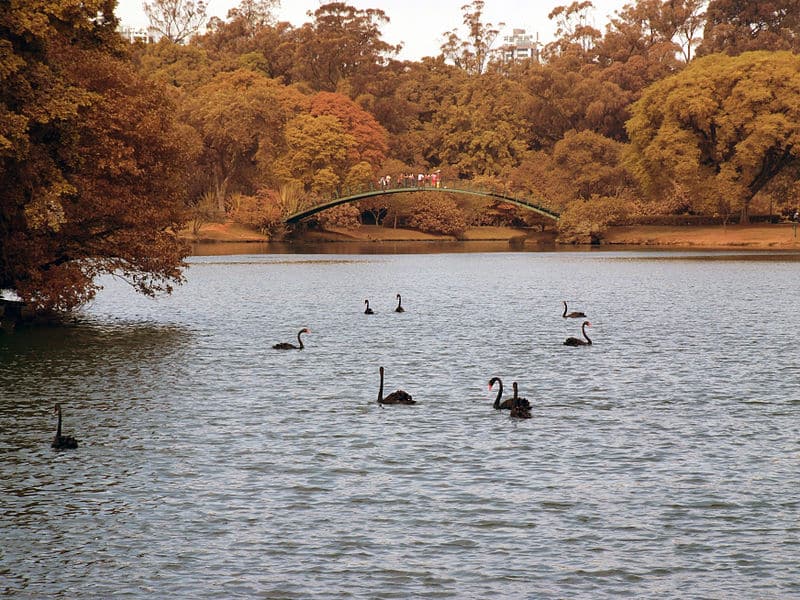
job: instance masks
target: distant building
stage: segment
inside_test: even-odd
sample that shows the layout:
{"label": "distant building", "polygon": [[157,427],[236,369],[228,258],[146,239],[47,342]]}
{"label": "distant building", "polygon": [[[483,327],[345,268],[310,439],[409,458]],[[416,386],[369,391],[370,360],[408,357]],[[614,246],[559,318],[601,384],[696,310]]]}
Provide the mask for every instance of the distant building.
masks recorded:
{"label": "distant building", "polygon": [[157,32],[150,29],[138,28],[120,25],[117,30],[128,42],[133,44],[137,42],[147,44],[157,42],[162,36]]}
{"label": "distant building", "polygon": [[509,62],[519,60],[536,60],[538,63],[540,56],[540,44],[538,40],[538,33],[535,37],[531,34],[527,34],[525,29],[520,29],[514,28],[511,35],[507,35],[502,38],[502,44],[497,50],[501,58],[505,62]]}

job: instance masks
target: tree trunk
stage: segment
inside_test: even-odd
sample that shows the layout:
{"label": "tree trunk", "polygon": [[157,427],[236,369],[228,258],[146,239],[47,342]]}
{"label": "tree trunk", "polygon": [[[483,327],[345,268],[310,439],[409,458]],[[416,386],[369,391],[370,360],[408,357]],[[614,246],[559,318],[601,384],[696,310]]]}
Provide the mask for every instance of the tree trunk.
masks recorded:
{"label": "tree trunk", "polygon": [[742,208],[739,223],[741,225],[745,225],[749,224],[749,201],[744,201],[742,204]]}
{"label": "tree trunk", "polygon": [[220,169],[215,169],[214,178],[214,192],[217,205],[217,209],[221,215],[225,215],[225,202],[228,180],[228,178],[223,176]]}

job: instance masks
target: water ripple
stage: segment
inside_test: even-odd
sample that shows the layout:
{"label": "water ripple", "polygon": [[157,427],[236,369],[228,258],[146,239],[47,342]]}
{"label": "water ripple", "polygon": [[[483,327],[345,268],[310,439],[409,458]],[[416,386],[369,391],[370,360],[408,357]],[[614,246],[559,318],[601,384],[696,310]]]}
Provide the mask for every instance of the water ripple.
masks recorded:
{"label": "water ripple", "polygon": [[[793,344],[794,305],[798,290],[794,255],[719,255],[667,253],[459,253],[432,255],[339,256],[332,260],[309,256],[194,257],[186,285],[159,301],[139,298],[112,280],[76,324],[66,329],[24,331],[0,338],[1,594],[22,598],[60,597],[321,598],[800,597],[800,581],[793,574],[800,557],[800,456],[796,424],[800,415],[800,365]],[[495,396],[485,388],[491,376],[502,375],[507,391],[515,379],[532,404],[533,419],[518,422],[491,408]],[[562,298],[591,315],[594,346],[570,349],[561,343],[579,327],[559,314]],[[420,404],[382,408],[376,403],[378,366],[385,365],[387,389],[405,388]],[[54,401],[64,404],[65,432],[80,438],[78,451],[52,452]],[[293,337],[301,326],[311,327],[304,352],[275,352],[270,345]],[[407,313],[392,313],[397,292],[402,293]],[[377,314],[363,316],[363,298],[369,298]]]}

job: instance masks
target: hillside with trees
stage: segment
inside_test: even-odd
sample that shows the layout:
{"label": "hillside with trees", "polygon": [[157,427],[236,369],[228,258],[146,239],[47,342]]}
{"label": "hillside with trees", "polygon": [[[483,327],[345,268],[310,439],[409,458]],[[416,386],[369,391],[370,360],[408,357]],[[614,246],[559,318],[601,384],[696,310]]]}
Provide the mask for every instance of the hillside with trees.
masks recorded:
{"label": "hillside with trees", "polygon": [[[27,1],[0,5],[0,244],[0,289],[14,290],[22,299],[42,307],[68,309],[92,298],[98,273],[116,273],[144,293],[156,293],[179,281],[185,249],[176,236],[181,226],[231,218],[273,235],[285,235],[284,217],[345,191],[433,172],[447,182],[467,182],[500,191],[534,197],[562,215],[558,232],[563,241],[596,241],[609,224],[641,223],[688,215],[725,222],[790,211],[800,203],[800,0],[744,4],[727,0],[634,0],[618,11],[603,31],[590,27],[593,5],[587,0],[552,9],[558,35],[532,59],[507,60],[498,49],[499,26],[485,22],[481,0],[463,6],[463,23],[447,24],[440,54],[417,61],[398,60],[399,47],[384,42],[381,31],[392,15],[335,1],[318,7],[299,28],[274,19],[275,0],[244,0],[224,18],[205,19],[204,4],[183,0],[150,0],[147,12],[164,35],[157,44],[127,44],[115,33],[114,0],[61,0],[44,4]],[[352,227],[365,220],[388,227],[404,226],[457,234],[470,225],[536,225],[537,217],[499,202],[432,193],[384,196],[329,210],[305,226]]]}

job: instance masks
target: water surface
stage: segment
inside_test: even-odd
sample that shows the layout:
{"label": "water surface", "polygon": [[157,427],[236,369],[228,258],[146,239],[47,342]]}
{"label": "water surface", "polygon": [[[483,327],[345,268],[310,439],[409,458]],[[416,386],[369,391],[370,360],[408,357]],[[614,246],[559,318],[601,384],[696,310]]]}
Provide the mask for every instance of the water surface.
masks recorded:
{"label": "water surface", "polygon": [[[386,254],[261,254],[193,257],[185,286],[156,301],[136,296],[127,285],[108,277],[103,293],[68,328],[24,330],[0,337],[0,592],[11,597],[337,598],[800,597],[800,500],[800,365],[796,345],[798,255],[789,253],[609,252]],[[516,382],[533,405],[533,419],[519,422],[492,408],[486,382],[494,375]],[[563,298],[590,316],[592,347],[565,348],[563,338],[579,334],[580,320],[560,318]],[[419,401],[417,406],[380,408],[376,403],[379,365],[386,366],[387,392],[401,386]],[[50,411],[55,400],[64,404],[65,432],[80,438],[80,449],[60,453],[48,447],[56,424]],[[278,352],[271,344],[291,340],[305,326],[312,328],[302,352]],[[398,291],[408,312],[393,313]],[[362,314],[366,297],[377,314]]]}

